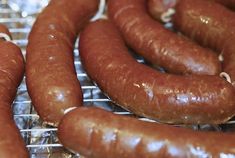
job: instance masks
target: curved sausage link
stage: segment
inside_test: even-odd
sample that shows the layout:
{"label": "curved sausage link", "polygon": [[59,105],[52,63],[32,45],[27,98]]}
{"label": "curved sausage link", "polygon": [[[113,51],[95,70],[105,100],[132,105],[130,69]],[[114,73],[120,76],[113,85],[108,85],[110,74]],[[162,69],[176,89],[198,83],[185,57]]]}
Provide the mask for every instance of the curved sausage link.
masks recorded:
{"label": "curved sausage link", "polygon": [[187,158],[218,157],[231,157],[235,156],[234,145],[235,147],[235,135],[233,134],[214,132],[202,132],[159,124],[141,121],[131,117],[116,115],[98,108],[79,107],[65,115],[60,124],[58,130],[59,139],[64,146],[75,153],[79,153],[89,158],[105,158],[103,157],[116,158],[161,158],[165,157],[170,158]]}
{"label": "curved sausage link", "polygon": [[[12,43],[4,40],[5,39],[0,39],[0,125],[1,123],[0,130],[0,157],[5,158],[28,158],[29,154],[26,148],[26,146],[18,128],[17,127],[14,121],[13,116],[11,105],[13,102],[16,95],[17,89],[22,80],[24,72],[24,61],[23,56],[19,47]],[[8,30],[5,26],[0,24],[0,36],[4,38],[10,39],[11,36]]]}
{"label": "curved sausage link", "polygon": [[64,111],[68,108],[82,105],[82,93],[79,82],[77,78],[74,64],[73,51],[74,43],[79,32],[94,14],[97,11],[99,2],[98,0],[72,0],[68,2],[67,0],[52,0],[50,3],[42,12],[38,17],[30,33],[28,47],[27,45],[26,68],[26,80],[28,91],[34,106],[42,119],[47,123],[51,125],[56,126],[64,114]]}
{"label": "curved sausage link", "polygon": [[[176,4],[181,0],[148,0],[148,10],[150,15],[155,19],[162,22],[167,23],[165,22],[170,22],[172,20],[172,16],[175,12],[175,8]],[[228,8],[235,10],[235,0],[206,0],[209,1],[213,1],[221,4],[227,7]]]}
{"label": "curved sausage link", "polygon": [[212,75],[219,74],[221,70],[221,65],[216,55],[211,51],[207,49],[201,47],[197,45],[191,41],[170,31],[166,29],[159,23],[151,18],[147,13],[146,8],[146,4],[145,0],[108,0],[108,12],[111,19],[116,25],[122,34],[127,44],[147,60],[153,64],[160,66],[164,68],[169,72],[181,74],[207,74]]}
{"label": "curved sausage link", "polygon": [[162,122],[171,123],[202,124],[217,124],[225,122],[235,114],[235,101],[234,97],[235,93],[235,89],[227,82],[218,76],[202,75],[181,76],[177,75],[164,74],[154,70],[138,62],[128,54],[128,51],[123,41],[115,27],[110,22],[102,20],[92,23],[81,33],[79,47],[80,54],[82,63],[86,71],[92,80],[97,83],[101,90],[109,96],[114,102],[128,110],[138,115],[156,119]]}
{"label": "curved sausage link", "polygon": [[176,28],[196,41],[205,46],[216,50],[222,54],[224,59],[223,62],[223,70],[230,75],[233,84],[235,87],[235,68],[234,70],[235,56],[234,42],[235,36],[235,13],[229,10],[221,5],[207,1],[203,0],[198,0],[196,1],[192,0],[181,0],[176,7],[176,13],[173,21]]}

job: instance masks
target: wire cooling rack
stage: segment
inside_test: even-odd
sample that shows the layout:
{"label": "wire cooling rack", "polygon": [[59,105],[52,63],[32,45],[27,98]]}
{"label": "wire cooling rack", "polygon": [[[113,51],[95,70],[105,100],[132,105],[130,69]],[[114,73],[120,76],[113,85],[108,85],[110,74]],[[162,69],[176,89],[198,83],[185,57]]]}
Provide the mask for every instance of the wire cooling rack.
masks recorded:
{"label": "wire cooling rack", "polygon": [[[25,83],[25,78],[24,78],[18,90],[17,96],[13,104],[14,118],[26,143],[28,149],[32,158],[81,158],[82,156],[72,154],[65,150],[59,142],[56,135],[57,129],[46,125],[42,122],[33,107],[30,99],[28,95]],[[32,26],[36,16],[41,10],[49,2],[46,0],[0,0],[0,23],[7,25],[11,32],[13,37],[13,42],[17,44],[21,49],[24,56],[26,52],[26,46],[28,41],[27,38]],[[78,51],[77,46],[74,51],[75,57],[75,64],[78,78],[81,83],[84,96],[84,104],[87,105],[95,104],[97,106],[101,106],[104,108],[117,114],[128,115],[135,116],[112,103],[111,100],[104,95],[97,86],[94,85],[89,79],[87,75],[84,71],[81,64]],[[226,124],[219,126],[204,125],[204,126],[191,126],[189,127],[198,130],[234,131],[235,121],[231,121]],[[152,121],[147,119],[143,118],[138,118],[145,121]],[[140,62],[144,62],[143,60],[136,58]]]}

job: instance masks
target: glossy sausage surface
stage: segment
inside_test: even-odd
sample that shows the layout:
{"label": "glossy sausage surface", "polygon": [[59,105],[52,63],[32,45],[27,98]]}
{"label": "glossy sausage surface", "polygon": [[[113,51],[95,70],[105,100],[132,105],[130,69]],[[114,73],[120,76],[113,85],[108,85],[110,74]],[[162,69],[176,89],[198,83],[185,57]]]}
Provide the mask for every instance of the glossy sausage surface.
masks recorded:
{"label": "glossy sausage surface", "polygon": [[217,157],[215,158],[231,157],[235,156],[234,145],[235,147],[235,135],[233,134],[214,132],[202,132],[185,129],[178,127],[173,127],[165,125],[161,125],[156,123],[144,122],[131,117],[116,115],[98,108],[79,107],[65,115],[60,124],[58,130],[59,139],[64,146],[73,152],[81,154],[89,158],[104,158],[106,157],[113,158],[190,158]]}
{"label": "glossy sausage surface", "polygon": [[230,75],[233,84],[235,87],[235,71],[234,66],[235,60],[234,56],[235,52],[234,46],[235,30],[235,13],[229,10],[223,6],[219,4],[213,2],[202,0],[196,0],[198,1],[190,0],[180,0],[176,7],[176,13],[174,16],[173,21],[176,28],[196,41],[207,47],[213,48],[219,52],[224,56],[223,65],[223,70]]}
{"label": "glossy sausage surface", "polygon": [[191,41],[168,30],[164,28],[161,24],[154,20],[147,14],[146,7],[146,0],[108,0],[108,10],[109,16],[113,22],[114,22],[121,32],[127,44],[147,60],[153,64],[157,65],[164,68],[169,72],[181,74],[205,74],[214,75],[220,73],[221,65],[216,55],[211,51],[207,49],[201,47],[197,45]]}
{"label": "glossy sausage surface", "polygon": [[103,92],[107,94],[114,102],[128,110],[138,115],[156,119],[162,122],[173,123],[200,124],[217,124],[225,122],[235,114],[235,98],[234,100],[235,91],[232,86],[221,78],[216,76],[202,75],[194,75],[184,76],[165,74],[159,72],[149,67],[139,63],[130,55],[120,35],[115,26],[108,21],[101,20],[91,24],[81,33],[79,47],[80,54],[82,63],[87,73],[94,82],[96,82]]}
{"label": "glossy sausage surface", "polygon": [[[24,61],[23,56],[19,47],[12,43],[4,40],[0,38],[0,126],[0,158],[28,158],[29,156],[26,146],[18,128],[15,123],[13,116],[12,108],[12,104],[16,95],[17,89],[19,85],[22,80],[24,72]],[[5,26],[0,25],[0,33],[10,33]]]}
{"label": "glossy sausage surface", "polygon": [[47,123],[51,125],[56,126],[67,108],[74,107],[82,105],[82,93],[79,82],[77,78],[74,64],[73,51],[73,47],[78,33],[96,12],[98,8],[99,0],[70,0],[69,2],[66,0],[52,0],[50,3],[42,12],[38,17],[31,31],[27,48],[26,65],[26,80],[28,91],[34,106],[42,119]]}
{"label": "glossy sausage surface", "polygon": [[[175,12],[175,8],[176,4],[181,0],[148,0],[148,10],[150,15],[155,19],[162,22],[170,22],[172,20],[172,16]],[[206,0],[209,1],[213,1],[221,4],[227,7],[228,8],[235,10],[235,0]]]}

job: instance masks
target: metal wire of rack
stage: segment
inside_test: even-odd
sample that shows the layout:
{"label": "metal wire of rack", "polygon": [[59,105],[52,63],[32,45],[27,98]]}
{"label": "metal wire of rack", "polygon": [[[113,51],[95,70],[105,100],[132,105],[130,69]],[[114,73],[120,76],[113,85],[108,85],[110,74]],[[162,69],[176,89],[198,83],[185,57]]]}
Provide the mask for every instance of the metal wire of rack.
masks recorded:
{"label": "metal wire of rack", "polygon": [[[28,95],[27,90],[25,83],[25,78],[24,78],[18,90],[17,96],[12,106],[14,113],[14,118],[26,143],[28,149],[32,158],[49,158],[47,157],[56,158],[80,158],[81,156],[72,154],[65,150],[59,142],[56,134],[57,128],[53,128],[46,125],[42,122],[33,107],[30,99]],[[27,38],[34,21],[36,17],[37,13],[30,15],[25,16],[21,11],[15,10],[9,4],[9,0],[0,0],[0,22],[8,26],[13,37],[13,42],[17,44],[21,49],[24,56],[26,52],[27,41],[28,42]],[[84,104],[87,105],[95,104],[97,106],[101,106],[104,108],[117,114],[126,115],[133,115],[112,103],[110,99],[105,96],[98,87],[91,82],[83,69],[80,60],[79,53],[76,47],[74,51],[75,57],[75,65],[77,72],[77,77],[81,83],[84,96]],[[234,130],[235,121],[231,120],[226,125],[220,126],[202,126],[204,127],[194,126],[189,128],[208,130],[223,130],[228,128]],[[145,121],[152,121],[147,119],[143,118],[138,118]],[[139,59],[138,62],[143,62],[143,60]]]}

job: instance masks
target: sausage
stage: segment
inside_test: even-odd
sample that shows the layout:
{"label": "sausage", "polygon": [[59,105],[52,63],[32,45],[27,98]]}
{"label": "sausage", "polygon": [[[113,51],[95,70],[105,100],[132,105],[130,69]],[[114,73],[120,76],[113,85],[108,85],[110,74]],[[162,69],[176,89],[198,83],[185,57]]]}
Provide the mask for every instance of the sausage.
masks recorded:
{"label": "sausage", "polygon": [[181,0],[176,7],[176,14],[174,15],[173,22],[176,28],[182,32],[186,35],[190,37],[204,46],[209,47],[219,52],[224,56],[223,65],[223,70],[230,75],[233,84],[235,87],[235,69],[231,67],[233,67],[235,61],[235,57],[231,57],[235,54],[233,39],[235,38],[235,13],[229,10],[223,6],[218,4],[203,0],[199,0],[195,1],[191,0]]}
{"label": "sausage", "polygon": [[80,55],[83,66],[89,76],[101,89],[105,93],[116,103],[126,109],[138,115],[143,116],[157,120],[161,122],[179,124],[177,123],[194,124],[217,124],[225,122],[235,114],[235,99],[234,101],[235,89],[228,82],[217,76],[205,75],[192,75],[184,76],[160,73],[151,68],[139,63],[129,54],[127,49],[115,26],[108,21],[102,20],[88,25],[85,30],[81,33],[79,47]]}
{"label": "sausage", "polygon": [[5,25],[0,24],[0,35],[1,41],[4,40],[10,41],[12,38],[11,34],[8,29]]}
{"label": "sausage", "polygon": [[235,10],[235,0],[211,0],[217,2],[227,7],[228,8],[233,9],[231,10]]}
{"label": "sausage", "polygon": [[[175,9],[174,9],[176,5],[180,0],[148,0],[148,10],[150,15],[155,19],[162,22],[167,23],[165,22],[170,22],[172,20],[172,16],[175,12]],[[235,10],[235,0],[207,0],[209,1],[213,1],[221,4],[231,9]]]}
{"label": "sausage", "polygon": [[26,82],[29,94],[32,100],[34,106],[39,115],[45,123],[53,126],[57,126],[66,109],[71,107],[82,106],[82,91],[79,82],[77,78],[74,64],[73,49],[76,38],[78,33],[95,13],[97,11],[99,2],[98,0],[73,0],[68,2],[67,0],[52,0],[49,4],[38,17],[30,33],[26,56]]}
{"label": "sausage", "polygon": [[234,21],[235,14],[224,7],[218,4],[207,1],[201,0],[196,1],[190,0],[181,0],[176,7],[176,13],[174,16],[174,23],[175,27],[195,40],[201,43],[205,46],[209,47],[214,48],[219,51],[222,51],[221,47],[223,47],[226,42],[229,41],[229,37],[234,36],[235,32],[234,25],[235,27],[235,19]]}
{"label": "sausage", "polygon": [[207,49],[201,47],[197,45],[191,41],[181,36],[179,36],[170,31],[166,29],[159,23],[151,18],[147,13],[145,0],[108,0],[108,13],[110,18],[115,24],[119,29],[123,36],[127,44],[147,60],[153,64],[165,68],[168,72],[180,74],[207,74],[212,75],[219,74],[221,70],[221,65],[216,55],[211,51]]}
{"label": "sausage", "polygon": [[166,22],[167,22],[171,21],[171,17],[173,13],[174,15],[174,9],[173,9],[175,6],[178,0],[148,0],[147,5],[149,13],[153,18],[159,21]]}
{"label": "sausage", "polygon": [[[235,44],[234,46],[235,35],[234,37],[230,39],[231,40],[227,42],[223,49],[222,55],[223,57],[223,70],[227,75],[224,76],[235,88]],[[223,77],[223,73],[221,73],[221,74]]]}
{"label": "sausage", "polygon": [[60,124],[58,130],[58,135],[59,139],[64,146],[73,152],[81,154],[89,158],[103,158],[108,156],[110,158],[160,158],[166,157],[169,158],[187,158],[218,157],[234,157],[235,153],[234,149],[235,143],[235,135],[227,133],[194,131],[190,129],[187,129],[154,123],[141,121],[135,118],[114,114],[98,108],[90,107],[80,107],[65,115]]}
{"label": "sausage", "polygon": [[26,148],[26,146],[18,128],[17,127],[13,118],[13,114],[11,106],[13,102],[16,95],[17,89],[22,80],[24,72],[24,61],[23,56],[19,47],[12,43],[4,40],[7,36],[6,40],[10,39],[10,34],[8,30],[5,26],[0,24],[0,37],[1,35],[0,44],[0,126],[0,157],[5,158],[29,158],[29,154]]}
{"label": "sausage", "polygon": [[[11,104],[3,101],[0,101],[0,115],[1,113],[0,120],[1,125],[0,130],[1,130],[0,139],[1,137],[0,144],[0,157],[5,158],[29,158],[29,154],[23,139],[18,128],[17,127],[14,121],[12,113]],[[1,87],[1,91],[2,93],[2,89]]]}

